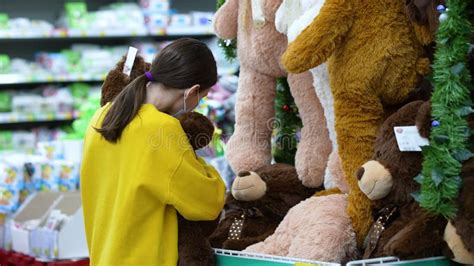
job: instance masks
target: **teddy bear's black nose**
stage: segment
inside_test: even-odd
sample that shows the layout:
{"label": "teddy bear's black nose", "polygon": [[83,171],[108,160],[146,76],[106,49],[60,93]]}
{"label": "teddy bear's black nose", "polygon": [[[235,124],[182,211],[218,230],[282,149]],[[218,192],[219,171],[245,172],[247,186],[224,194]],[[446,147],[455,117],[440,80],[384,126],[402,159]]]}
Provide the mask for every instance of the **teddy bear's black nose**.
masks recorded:
{"label": "teddy bear's black nose", "polygon": [[237,174],[239,175],[237,176],[242,177],[250,175],[250,172],[249,171],[242,171]]}
{"label": "teddy bear's black nose", "polygon": [[365,171],[364,167],[360,167],[357,172],[356,175],[359,181],[360,180],[361,180],[365,172]]}

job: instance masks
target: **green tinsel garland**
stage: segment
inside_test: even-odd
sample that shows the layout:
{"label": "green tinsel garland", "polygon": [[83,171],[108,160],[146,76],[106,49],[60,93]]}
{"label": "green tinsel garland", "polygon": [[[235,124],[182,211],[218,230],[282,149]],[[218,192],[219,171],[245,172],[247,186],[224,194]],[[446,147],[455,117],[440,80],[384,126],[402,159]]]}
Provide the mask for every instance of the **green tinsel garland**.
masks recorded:
{"label": "green tinsel garland", "polygon": [[[231,40],[227,40],[219,39],[218,41],[218,45],[223,49],[224,53],[225,56],[228,61],[232,61],[237,58],[237,40],[235,39]],[[217,0],[217,9],[219,9],[225,2],[225,0]]]}
{"label": "green tinsel garland", "polygon": [[294,165],[294,160],[297,148],[297,140],[296,133],[303,126],[300,118],[298,115],[298,109],[291,94],[289,86],[286,78],[279,78],[277,81],[275,108],[276,111],[275,134],[273,149],[273,157],[277,163],[284,163]]}
{"label": "green tinsel garland", "polygon": [[449,218],[455,217],[457,210],[456,201],[462,182],[460,175],[462,163],[473,156],[469,148],[469,138],[471,133],[467,121],[467,116],[473,113],[472,102],[470,97],[471,79],[468,68],[467,57],[470,47],[470,37],[472,33],[472,29],[467,17],[467,10],[468,0],[446,0],[447,11],[440,18],[441,23],[436,37],[437,47],[435,54],[433,82],[434,82],[434,91],[432,97],[432,112],[433,126],[430,141],[430,145],[423,148],[424,160],[422,174],[415,179],[421,184],[421,193],[415,196],[421,206],[433,213]]}

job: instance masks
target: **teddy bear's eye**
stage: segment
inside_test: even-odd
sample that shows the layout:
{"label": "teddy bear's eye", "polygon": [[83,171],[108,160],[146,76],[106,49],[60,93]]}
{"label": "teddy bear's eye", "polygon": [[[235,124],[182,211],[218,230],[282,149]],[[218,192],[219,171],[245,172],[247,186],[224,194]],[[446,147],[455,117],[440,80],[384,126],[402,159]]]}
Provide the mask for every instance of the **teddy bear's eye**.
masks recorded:
{"label": "teddy bear's eye", "polygon": [[270,178],[266,175],[262,175],[260,176],[263,181],[268,181],[269,179]]}
{"label": "teddy bear's eye", "polygon": [[380,150],[377,150],[376,153],[376,157],[381,157],[382,153]]}

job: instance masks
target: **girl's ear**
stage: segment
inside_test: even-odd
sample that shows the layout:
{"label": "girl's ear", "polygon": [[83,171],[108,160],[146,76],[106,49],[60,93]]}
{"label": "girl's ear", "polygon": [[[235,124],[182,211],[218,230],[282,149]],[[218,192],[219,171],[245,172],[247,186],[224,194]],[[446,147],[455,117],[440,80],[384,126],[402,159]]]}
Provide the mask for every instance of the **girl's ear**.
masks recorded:
{"label": "girl's ear", "polygon": [[186,98],[191,97],[197,96],[199,92],[200,88],[200,85],[198,84],[197,84],[193,85],[193,86],[186,90],[185,91],[184,97]]}

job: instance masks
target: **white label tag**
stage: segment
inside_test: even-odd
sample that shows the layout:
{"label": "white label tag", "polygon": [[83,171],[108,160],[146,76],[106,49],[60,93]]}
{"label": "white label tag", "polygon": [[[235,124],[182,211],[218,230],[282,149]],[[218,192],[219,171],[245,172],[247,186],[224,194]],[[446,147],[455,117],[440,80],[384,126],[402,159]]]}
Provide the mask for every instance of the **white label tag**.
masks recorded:
{"label": "white label tag", "polygon": [[265,23],[265,17],[263,12],[262,1],[263,0],[253,0],[251,1],[252,13],[252,17],[255,27],[258,28],[262,27]]}
{"label": "white label tag", "polygon": [[129,76],[133,67],[134,61],[136,57],[138,49],[130,46],[128,52],[124,66],[123,73]]}
{"label": "white label tag", "polygon": [[416,126],[405,126],[403,127],[394,127],[394,130],[399,149],[400,151],[405,152],[415,152],[413,151],[421,152],[421,146],[429,146],[429,140],[425,138],[421,137]]}

